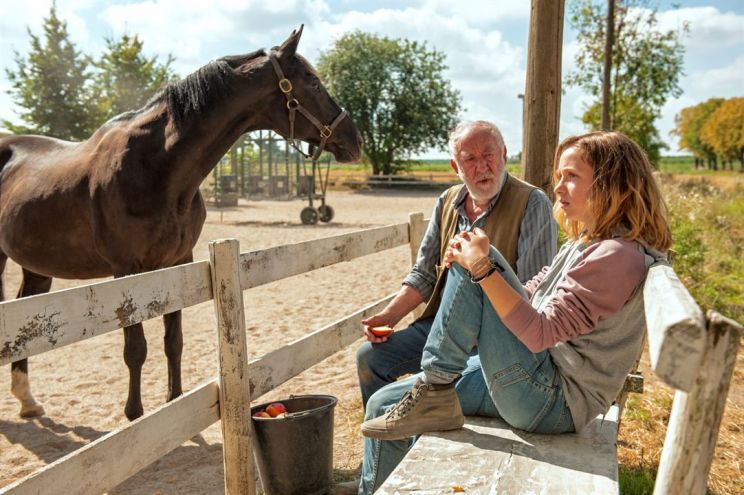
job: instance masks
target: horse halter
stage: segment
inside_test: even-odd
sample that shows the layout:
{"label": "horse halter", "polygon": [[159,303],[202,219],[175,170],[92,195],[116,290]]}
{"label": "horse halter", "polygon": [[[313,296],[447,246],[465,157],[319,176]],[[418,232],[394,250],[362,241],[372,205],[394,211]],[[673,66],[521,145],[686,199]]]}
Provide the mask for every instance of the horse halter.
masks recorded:
{"label": "horse halter", "polygon": [[[332,134],[337,125],[347,116],[346,112],[342,109],[340,113],[333,121],[330,125],[324,125],[316,118],[303,106],[299,102],[292,94],[293,87],[290,81],[285,77],[275,56],[273,54],[269,56],[279,81],[278,82],[280,91],[284,94],[287,100],[287,106],[289,114],[290,134],[288,140],[289,144],[299,152],[304,158],[310,158],[314,161],[318,159],[324,148],[327,140]],[[299,111],[311,123],[318,129],[321,138],[320,143],[312,155],[304,152],[296,143],[294,136],[294,124],[296,111]]]}

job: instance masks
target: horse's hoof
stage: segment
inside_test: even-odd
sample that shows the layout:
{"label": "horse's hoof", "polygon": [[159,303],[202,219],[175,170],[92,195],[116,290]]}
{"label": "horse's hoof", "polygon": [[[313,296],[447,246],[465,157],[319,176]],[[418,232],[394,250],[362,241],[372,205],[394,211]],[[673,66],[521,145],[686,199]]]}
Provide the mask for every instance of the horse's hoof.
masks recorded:
{"label": "horse's hoof", "polygon": [[25,406],[21,408],[20,415],[21,418],[31,418],[45,415],[45,411],[42,405],[36,404],[32,406]]}
{"label": "horse's hoof", "polygon": [[133,421],[142,416],[143,414],[143,408],[140,406],[139,408],[135,407],[129,408],[130,407],[125,407],[125,414],[128,420]]}

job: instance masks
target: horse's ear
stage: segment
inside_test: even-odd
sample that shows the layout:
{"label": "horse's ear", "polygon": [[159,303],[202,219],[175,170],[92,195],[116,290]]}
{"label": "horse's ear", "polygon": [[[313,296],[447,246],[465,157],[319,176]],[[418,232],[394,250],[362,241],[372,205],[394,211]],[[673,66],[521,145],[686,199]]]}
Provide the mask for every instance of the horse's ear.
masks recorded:
{"label": "horse's ear", "polygon": [[298,44],[303,30],[304,24],[297,30],[292,32],[284,43],[280,46],[281,56],[284,57],[290,57],[295,55]]}

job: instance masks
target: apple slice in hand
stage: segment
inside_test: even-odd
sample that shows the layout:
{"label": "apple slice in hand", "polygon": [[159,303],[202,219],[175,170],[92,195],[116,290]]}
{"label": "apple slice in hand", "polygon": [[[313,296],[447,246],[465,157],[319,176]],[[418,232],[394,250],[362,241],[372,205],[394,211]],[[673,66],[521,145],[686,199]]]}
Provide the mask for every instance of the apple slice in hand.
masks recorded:
{"label": "apple slice in hand", "polygon": [[385,326],[371,327],[370,326],[369,330],[374,336],[379,337],[386,337],[390,335],[393,331],[393,330],[390,326],[384,325]]}

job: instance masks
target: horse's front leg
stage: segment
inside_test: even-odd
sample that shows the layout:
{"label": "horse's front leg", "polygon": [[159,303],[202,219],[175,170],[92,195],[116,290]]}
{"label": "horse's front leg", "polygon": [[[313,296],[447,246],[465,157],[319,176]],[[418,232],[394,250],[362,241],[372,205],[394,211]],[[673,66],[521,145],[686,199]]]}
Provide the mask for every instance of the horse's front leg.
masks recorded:
{"label": "horse's front leg", "polygon": [[170,401],[182,394],[181,375],[181,359],[183,346],[183,342],[181,318],[181,311],[177,311],[163,316],[165,329],[164,340],[164,348],[168,363],[168,390],[167,401]]}
{"label": "horse's front leg", "polygon": [[129,420],[133,420],[143,415],[140,386],[141,380],[141,371],[147,355],[147,345],[143,330],[142,323],[124,328],[125,345],[124,346],[124,359],[129,371],[130,378],[129,385],[129,391],[127,401],[125,408],[125,415]]}

